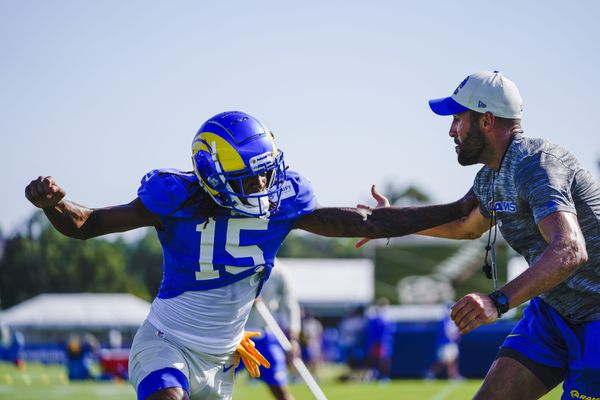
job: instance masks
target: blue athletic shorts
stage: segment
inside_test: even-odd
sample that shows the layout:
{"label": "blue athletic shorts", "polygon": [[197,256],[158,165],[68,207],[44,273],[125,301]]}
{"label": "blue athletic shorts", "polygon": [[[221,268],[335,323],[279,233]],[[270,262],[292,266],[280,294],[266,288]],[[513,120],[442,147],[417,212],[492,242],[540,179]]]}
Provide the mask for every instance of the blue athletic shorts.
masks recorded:
{"label": "blue athletic shorts", "polygon": [[272,366],[268,369],[261,368],[261,380],[270,385],[287,385],[288,379],[286,357],[284,350],[271,333],[265,333],[257,340],[255,340],[256,348],[268,359]]}
{"label": "blue athletic shorts", "polygon": [[[559,379],[555,383],[559,383],[564,376],[563,393],[562,399],[587,399],[600,398],[600,321],[577,324],[570,323],[558,314],[554,309],[539,298],[534,298],[524,312],[523,317],[504,341],[499,354],[515,358],[520,361],[542,380],[548,382],[543,377],[544,372],[536,373],[535,363],[550,367],[546,370],[557,371]],[[512,357],[511,350],[515,351],[526,358],[534,362],[530,364],[518,356]]]}

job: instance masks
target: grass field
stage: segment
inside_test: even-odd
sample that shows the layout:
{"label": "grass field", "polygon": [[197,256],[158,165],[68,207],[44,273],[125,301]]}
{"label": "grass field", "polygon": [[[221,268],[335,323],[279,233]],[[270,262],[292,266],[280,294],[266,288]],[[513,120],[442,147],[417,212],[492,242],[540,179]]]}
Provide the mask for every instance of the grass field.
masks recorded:
{"label": "grass field", "polygon": [[[63,368],[59,366],[28,365],[25,371],[19,371],[9,364],[0,364],[0,399],[35,400],[39,399],[52,400],[135,400],[135,394],[128,382],[68,382]],[[336,383],[332,376],[323,380],[321,386],[329,400],[388,400],[392,399],[399,400],[427,399],[434,400],[461,400],[470,399],[482,382],[478,380],[468,380],[457,382],[440,381],[396,380],[384,383]],[[257,382],[250,382],[242,376],[236,383],[234,395],[235,400],[271,399],[264,385]],[[300,383],[290,385],[297,400],[308,400],[313,398],[307,388]],[[559,389],[555,389],[543,399],[546,400],[559,400],[561,393]]]}

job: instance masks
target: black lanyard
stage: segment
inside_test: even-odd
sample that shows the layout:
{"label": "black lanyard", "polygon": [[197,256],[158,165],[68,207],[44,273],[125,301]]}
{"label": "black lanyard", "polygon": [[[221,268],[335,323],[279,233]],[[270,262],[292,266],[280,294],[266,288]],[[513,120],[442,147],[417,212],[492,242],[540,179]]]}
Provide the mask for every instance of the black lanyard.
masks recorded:
{"label": "black lanyard", "polygon": [[[498,288],[495,246],[497,235],[498,226],[497,223],[497,214],[495,200],[495,186],[496,180],[499,174],[506,155],[516,135],[523,132],[521,129],[513,133],[505,150],[499,164],[498,171],[492,171],[492,180],[491,189],[492,193],[491,198],[491,209],[490,211],[491,215],[487,241],[485,249],[486,250],[482,270],[488,279],[492,279],[494,291]],[[488,259],[488,255],[491,260],[491,265]],[[493,232],[493,238],[492,235],[492,230]]]}

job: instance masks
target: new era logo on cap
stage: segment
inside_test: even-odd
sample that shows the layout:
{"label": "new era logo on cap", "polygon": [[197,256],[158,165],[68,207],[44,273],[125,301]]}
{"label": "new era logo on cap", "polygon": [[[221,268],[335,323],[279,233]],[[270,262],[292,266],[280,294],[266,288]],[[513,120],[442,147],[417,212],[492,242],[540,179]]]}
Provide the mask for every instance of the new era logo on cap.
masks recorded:
{"label": "new era logo on cap", "polygon": [[469,76],[462,81],[450,97],[435,99],[428,101],[433,112],[440,115],[447,115],[458,114],[470,109],[481,113],[490,112],[498,117],[514,119],[520,119],[522,116],[522,99],[516,86],[512,81],[505,77],[498,71],[492,72],[478,72]]}

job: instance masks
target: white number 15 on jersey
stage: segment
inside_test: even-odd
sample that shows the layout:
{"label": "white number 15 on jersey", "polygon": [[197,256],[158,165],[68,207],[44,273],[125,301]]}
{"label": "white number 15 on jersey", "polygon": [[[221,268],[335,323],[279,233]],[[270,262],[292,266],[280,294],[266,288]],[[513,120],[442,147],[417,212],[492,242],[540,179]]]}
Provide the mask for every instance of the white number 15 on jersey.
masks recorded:
{"label": "white number 15 on jersey", "polygon": [[[255,218],[233,218],[229,219],[210,219],[205,223],[196,225],[196,231],[200,233],[200,246],[199,271],[195,272],[196,280],[208,280],[220,278],[220,271],[214,269],[213,260],[215,252],[221,251],[225,251],[235,258],[243,258],[252,257],[254,265],[260,265],[265,263],[263,251],[257,245],[248,245],[240,246],[240,238],[241,230],[256,230],[254,231],[266,230],[269,222],[267,219]],[[247,267],[243,267],[225,266],[225,270],[232,274],[240,273],[255,266]],[[219,237],[216,237],[217,226],[222,227],[220,226],[226,224],[226,230],[219,229]]]}

